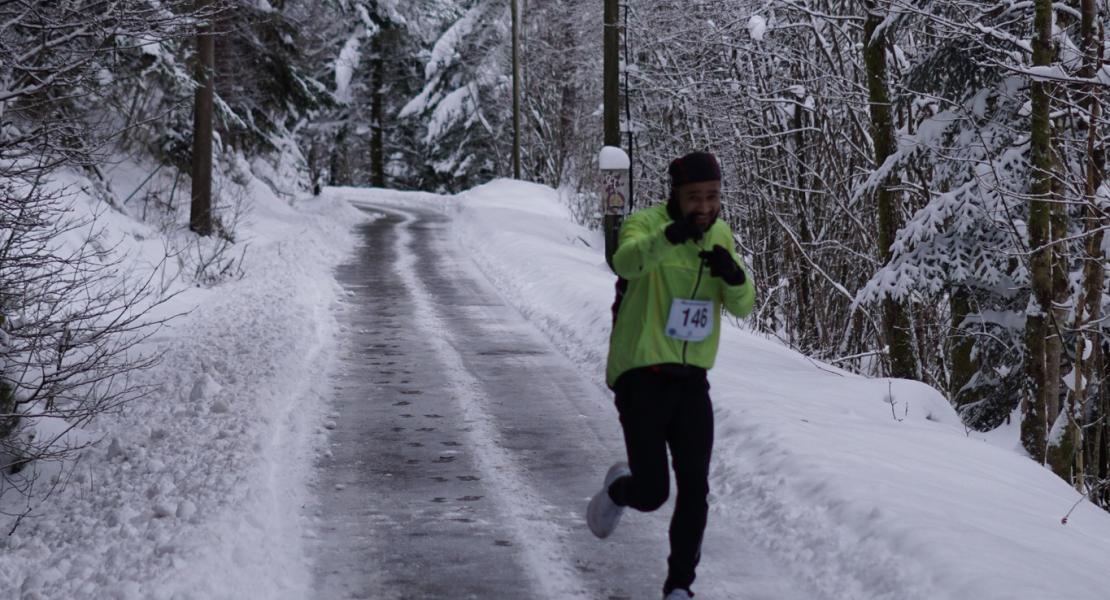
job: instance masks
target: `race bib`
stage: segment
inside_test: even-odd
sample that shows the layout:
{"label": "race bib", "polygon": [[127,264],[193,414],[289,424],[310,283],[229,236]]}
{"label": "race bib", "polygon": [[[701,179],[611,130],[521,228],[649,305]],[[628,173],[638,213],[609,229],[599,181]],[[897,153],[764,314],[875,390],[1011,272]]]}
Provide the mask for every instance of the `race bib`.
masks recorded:
{"label": "race bib", "polygon": [[665,331],[667,336],[677,340],[698,342],[704,340],[711,335],[713,328],[713,301],[674,299]]}

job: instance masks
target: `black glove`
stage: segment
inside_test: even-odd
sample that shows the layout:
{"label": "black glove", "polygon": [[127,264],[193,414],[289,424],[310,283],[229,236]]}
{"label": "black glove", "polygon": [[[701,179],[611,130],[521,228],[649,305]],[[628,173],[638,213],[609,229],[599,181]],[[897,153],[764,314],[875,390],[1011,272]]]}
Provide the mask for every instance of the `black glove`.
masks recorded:
{"label": "black glove", "polygon": [[688,240],[700,240],[702,236],[702,231],[693,221],[697,218],[692,214],[683,220],[677,220],[673,222],[664,229],[664,235],[671,244],[678,245],[683,243]]}
{"label": "black glove", "polygon": [[710,269],[710,275],[716,277],[720,278],[730,285],[734,286],[743,285],[746,279],[744,271],[733,259],[729,251],[720,245],[715,245],[711,251],[702,251],[699,255],[708,265]]}

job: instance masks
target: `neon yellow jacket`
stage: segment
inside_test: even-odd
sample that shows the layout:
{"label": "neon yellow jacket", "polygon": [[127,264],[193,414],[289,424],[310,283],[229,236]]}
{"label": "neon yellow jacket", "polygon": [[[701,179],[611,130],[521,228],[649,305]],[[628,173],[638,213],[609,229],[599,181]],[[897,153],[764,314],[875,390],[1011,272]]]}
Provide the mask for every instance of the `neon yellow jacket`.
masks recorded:
{"label": "neon yellow jacket", "polygon": [[[628,281],[628,287],[620,304],[610,340],[606,379],[612,388],[619,376],[630,369],[665,363],[687,364],[708,369],[713,367],[719,344],[721,305],[738,318],[747,316],[753,310],[755,291],[750,272],[736,254],[731,229],[719,218],[698,242],[688,241],[680,245],[673,245],[665,237],[663,231],[672,221],[663,203],[634,213],[625,220],[621,228],[613,262],[615,272]],[[668,337],[664,332],[673,302],[676,298],[713,301],[713,328],[710,336],[699,342],[686,342]],[[701,251],[711,249],[715,244],[725,247],[745,272],[745,284],[732,287],[719,278],[710,276],[709,269],[698,256]]]}

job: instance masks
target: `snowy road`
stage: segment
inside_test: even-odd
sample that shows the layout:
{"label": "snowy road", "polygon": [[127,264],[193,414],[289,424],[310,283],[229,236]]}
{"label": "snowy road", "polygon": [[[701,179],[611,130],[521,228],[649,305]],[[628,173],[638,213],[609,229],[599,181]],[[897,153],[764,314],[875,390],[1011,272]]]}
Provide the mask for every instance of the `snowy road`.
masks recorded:
{"label": "snowy road", "polygon": [[[356,260],[340,268],[339,279],[348,291],[348,305],[341,318],[350,334],[335,386],[327,454],[319,463],[315,589],[319,598],[657,598],[665,573],[666,531],[671,505],[651,515],[628,513],[615,535],[602,543],[591,536],[583,524],[582,510],[608,464],[623,456],[623,442],[609,394],[585,378],[527,320],[509,306],[453,242],[449,217],[436,210],[387,202],[369,210],[384,216],[361,227],[364,244]],[[744,531],[711,515],[696,592],[703,598],[754,599],[818,598],[812,590],[796,588],[791,577],[745,540]],[[380,192],[367,192],[367,200],[382,199]]]}

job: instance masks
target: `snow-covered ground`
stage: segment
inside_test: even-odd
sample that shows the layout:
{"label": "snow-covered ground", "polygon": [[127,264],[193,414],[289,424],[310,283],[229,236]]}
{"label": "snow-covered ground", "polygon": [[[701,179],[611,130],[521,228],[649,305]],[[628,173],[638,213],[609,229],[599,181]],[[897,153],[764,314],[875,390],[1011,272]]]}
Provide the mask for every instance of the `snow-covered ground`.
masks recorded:
{"label": "snow-covered ground", "polygon": [[[99,441],[63,472],[69,483],[36,508],[12,535],[0,537],[0,598],[44,599],[251,598],[301,598],[307,594],[311,574],[304,554],[302,513],[323,404],[320,389],[325,389],[338,335],[332,307],[340,292],[331,269],[347,256],[354,242],[349,225],[366,217],[339,200],[280,198],[266,181],[251,177],[238,192],[245,215],[238,227],[234,259],[243,258],[242,275],[208,288],[192,285],[187,273],[177,278],[175,271],[190,262],[162,264],[166,246],[180,236],[154,226],[141,197],[112,209],[86,192],[92,183],[75,175],[56,184],[70,186],[75,217],[96,216],[108,247],[115,245],[140,279],[163,264],[170,292],[181,292],[152,315],[160,317],[181,313],[140,348],[145,352],[165,352],[160,365],[140,375],[141,382],[157,386],[156,392],[94,422],[83,434]],[[148,170],[123,163],[112,173],[114,186],[124,191],[140,188]],[[14,494],[5,496],[3,509],[10,512],[24,509]]]}
{"label": "snow-covered ground", "polygon": [[[815,362],[735,323],[724,330],[719,358],[710,378],[717,412],[717,439],[713,466],[711,526],[743,528],[779,560],[789,563],[831,597],[869,599],[1103,599],[1110,587],[1110,515],[1083,501],[1064,525],[1060,521],[1080,498],[1068,485],[1021,454],[1013,430],[989,436],[969,435],[946,400],[932,388],[912,381],[864,378]],[[503,295],[588,374],[602,386],[614,277],[605,264],[600,236],[574,224],[555,192],[543,186],[499,180],[450,199],[414,194],[403,201],[437,205],[453,216],[459,241]]]}
{"label": "snow-covered ground", "polygon": [[[327,403],[326,386],[342,334],[334,317],[339,293],[332,269],[353,250],[352,224],[366,218],[343,201],[354,194],[335,188],[320,199],[281,199],[260,183],[250,188],[239,236],[249,244],[242,280],[233,278],[210,289],[190,287],[162,312],[191,311],[162,330],[147,346],[166,353],[163,363],[143,376],[160,391],[129,406],[125,413],[96,420],[86,435],[102,439],[70,472],[70,482],[0,544],[0,598],[293,598],[311,596],[302,507],[309,502],[312,461]],[[941,395],[920,383],[862,378],[816,363],[734,323],[725,329],[717,367],[710,373],[717,416],[711,526],[740,528],[830,597],[848,599],[1102,599],[1110,587],[1110,515],[1082,502],[1064,526],[1060,520],[1078,499],[1076,491],[1017,452],[1013,435],[969,436]],[[535,185],[500,180],[455,197],[383,194],[381,200],[436,206],[452,216],[455,235],[481,271],[600,388],[602,384],[614,279],[604,262],[600,236],[574,224],[553,190]],[[158,234],[128,215],[109,212],[102,218],[141,262],[161,255]]]}

